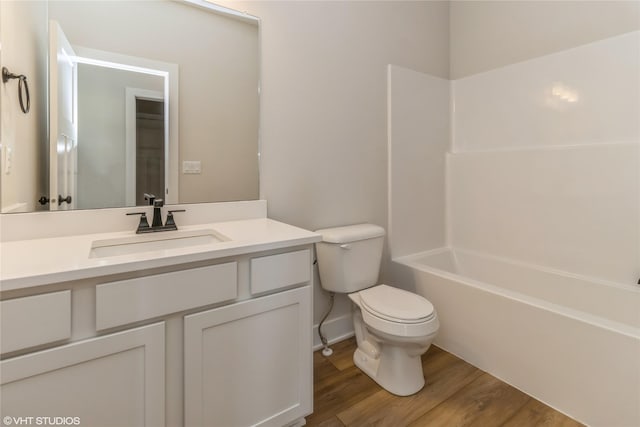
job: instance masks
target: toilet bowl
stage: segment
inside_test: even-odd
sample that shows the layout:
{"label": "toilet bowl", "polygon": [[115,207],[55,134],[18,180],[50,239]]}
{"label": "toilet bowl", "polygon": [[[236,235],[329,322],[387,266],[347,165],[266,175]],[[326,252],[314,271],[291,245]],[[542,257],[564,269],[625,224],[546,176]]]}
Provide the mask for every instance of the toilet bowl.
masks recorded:
{"label": "toilet bowl", "polygon": [[355,225],[317,230],[323,237],[323,241],[316,244],[321,284],[327,291],[347,294],[353,303],[353,314],[354,328],[358,347],[354,354],[354,364],[389,392],[402,396],[410,395],[419,391],[424,385],[421,357],[427,350],[435,337],[439,326],[437,315],[433,305],[426,299],[416,294],[384,284],[376,285],[381,260],[384,236],[384,228],[370,224]]}
{"label": "toilet bowl", "polygon": [[353,319],[358,349],[354,352],[354,364],[385,389],[394,394],[401,396],[411,395],[422,389],[425,383],[422,368],[421,355],[426,352],[437,333],[439,326],[438,318],[433,307],[429,301],[416,294],[382,284],[350,294],[349,298],[353,301]]}

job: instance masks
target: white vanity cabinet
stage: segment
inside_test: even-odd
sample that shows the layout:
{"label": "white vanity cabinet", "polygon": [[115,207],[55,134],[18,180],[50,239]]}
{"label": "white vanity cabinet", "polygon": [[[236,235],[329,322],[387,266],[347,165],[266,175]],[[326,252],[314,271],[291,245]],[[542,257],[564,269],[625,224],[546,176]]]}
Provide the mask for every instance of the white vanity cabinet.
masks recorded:
{"label": "white vanity cabinet", "polygon": [[312,290],[311,249],[307,248],[296,251],[251,257],[248,262],[250,271],[248,289],[251,295],[264,295],[233,304],[185,316],[184,321],[184,418],[186,427],[211,426],[239,427],[244,426],[280,427],[290,424],[312,412],[313,391],[312,387]]}
{"label": "white vanity cabinet", "polygon": [[[9,424],[20,424],[19,419],[25,419],[24,424],[37,425],[40,416],[40,425],[55,425],[55,417],[72,418],[67,424],[111,427],[116,426],[134,426],[157,427],[165,424],[165,325],[161,322],[146,326],[78,342],[5,360],[1,364],[1,412],[3,417],[13,417]],[[50,417],[53,421],[45,422],[44,417]],[[27,417],[34,417],[30,422]]]}
{"label": "white vanity cabinet", "polygon": [[[312,247],[308,240],[293,247],[285,246],[145,270],[52,284],[3,294],[2,306],[7,308],[5,319],[14,319],[3,326],[7,338],[0,337],[0,349],[4,357],[0,364],[0,407],[2,416],[27,417],[77,417],[81,426],[179,427],[184,426],[238,427],[258,425],[278,427],[302,423],[304,417],[312,412]],[[42,334],[32,319],[46,319]]]}
{"label": "white vanity cabinet", "polygon": [[312,412],[312,377],[308,374],[312,371],[311,336],[311,286],[295,289],[188,316],[184,319],[185,367],[185,425],[189,427],[206,426],[268,426],[281,427]]}

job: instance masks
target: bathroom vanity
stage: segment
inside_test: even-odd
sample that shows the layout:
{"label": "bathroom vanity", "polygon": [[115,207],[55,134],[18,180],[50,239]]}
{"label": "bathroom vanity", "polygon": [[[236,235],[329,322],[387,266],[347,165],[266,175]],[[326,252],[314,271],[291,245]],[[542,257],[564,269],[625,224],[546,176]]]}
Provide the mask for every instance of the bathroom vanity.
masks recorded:
{"label": "bathroom vanity", "polygon": [[[2,417],[78,417],[81,426],[280,426],[300,424],[312,410],[312,244],[320,240],[319,235],[266,218],[266,214],[231,220],[228,213],[206,224],[194,212],[179,230],[138,237],[133,230],[115,231],[4,241],[1,245],[1,368]],[[126,209],[113,210],[121,216]],[[4,216],[3,230],[9,229]],[[97,210],[93,215],[108,215]]]}

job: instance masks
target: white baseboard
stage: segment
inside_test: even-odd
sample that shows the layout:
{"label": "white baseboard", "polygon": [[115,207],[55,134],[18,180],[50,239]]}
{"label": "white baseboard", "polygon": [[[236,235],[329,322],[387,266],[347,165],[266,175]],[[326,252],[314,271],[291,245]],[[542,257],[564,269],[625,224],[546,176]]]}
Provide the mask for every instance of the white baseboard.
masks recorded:
{"label": "white baseboard", "polygon": [[[327,337],[329,345],[344,340],[353,336],[354,334],[353,323],[351,314],[350,313],[325,321],[322,328],[323,334]],[[323,347],[318,333],[318,325],[316,324],[313,329],[313,351],[317,350]]]}

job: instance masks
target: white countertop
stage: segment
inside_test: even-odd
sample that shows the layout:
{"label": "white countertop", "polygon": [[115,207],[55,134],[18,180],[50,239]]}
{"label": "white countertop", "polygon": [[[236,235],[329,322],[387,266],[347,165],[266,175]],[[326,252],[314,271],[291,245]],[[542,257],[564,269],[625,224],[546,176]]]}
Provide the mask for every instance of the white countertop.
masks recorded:
{"label": "white countertop", "polygon": [[98,240],[122,238],[136,236],[135,231],[77,235],[73,236],[13,241],[0,243],[0,291],[16,290],[42,285],[168,266],[238,255],[248,253],[314,243],[322,240],[320,235],[303,229],[265,218],[193,225],[180,227],[180,231],[212,229],[230,240],[227,241],[177,248],[98,258],[90,258],[92,243]]}

